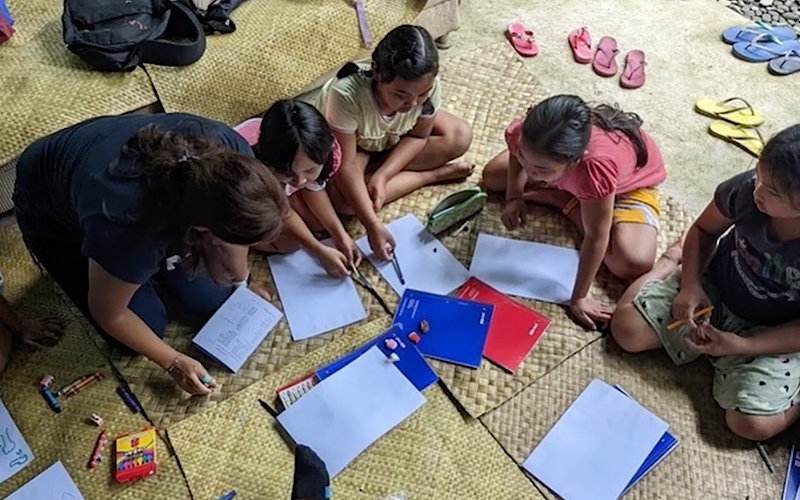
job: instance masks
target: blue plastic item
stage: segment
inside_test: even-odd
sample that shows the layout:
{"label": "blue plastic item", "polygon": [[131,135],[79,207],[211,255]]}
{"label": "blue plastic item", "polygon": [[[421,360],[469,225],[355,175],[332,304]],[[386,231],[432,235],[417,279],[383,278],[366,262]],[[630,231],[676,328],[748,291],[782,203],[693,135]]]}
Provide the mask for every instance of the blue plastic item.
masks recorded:
{"label": "blue plastic item", "polygon": [[2,15],[6,20],[9,24],[13,26],[15,22],[10,13],[5,3],[5,0],[0,0],[0,15]]}
{"label": "blue plastic item", "polygon": [[728,28],[723,32],[722,37],[725,42],[729,44],[734,44],[740,42],[748,42],[762,35],[770,35],[778,40],[793,40],[797,38],[797,34],[794,29],[788,26],[773,26],[763,23],[757,23],[756,25],[744,26],[732,26]]}

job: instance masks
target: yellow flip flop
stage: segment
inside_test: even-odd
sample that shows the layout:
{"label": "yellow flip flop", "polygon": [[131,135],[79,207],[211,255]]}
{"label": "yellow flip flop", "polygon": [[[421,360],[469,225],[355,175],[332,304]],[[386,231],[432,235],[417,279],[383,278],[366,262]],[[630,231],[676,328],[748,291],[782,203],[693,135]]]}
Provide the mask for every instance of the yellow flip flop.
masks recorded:
{"label": "yellow flip flop", "polygon": [[748,152],[757,158],[759,157],[764,146],[764,140],[757,128],[752,128],[730,123],[722,120],[715,120],[709,126],[709,132],[713,135],[726,141],[734,144]]}
{"label": "yellow flip flop", "polygon": [[696,102],[695,107],[698,112],[707,116],[750,127],[761,125],[765,121],[765,117],[762,112],[752,107],[749,102],[741,98],[734,97],[719,102],[705,98],[700,99]]}

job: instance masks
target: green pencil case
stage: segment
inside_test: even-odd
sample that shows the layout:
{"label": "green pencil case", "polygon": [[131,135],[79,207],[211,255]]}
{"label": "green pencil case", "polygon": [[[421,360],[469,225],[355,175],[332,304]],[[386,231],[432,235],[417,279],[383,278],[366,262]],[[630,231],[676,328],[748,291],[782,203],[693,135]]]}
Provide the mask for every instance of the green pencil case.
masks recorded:
{"label": "green pencil case", "polygon": [[487,202],[488,195],[478,187],[458,191],[441,200],[429,215],[426,227],[432,234],[437,234],[468,218],[481,210]]}

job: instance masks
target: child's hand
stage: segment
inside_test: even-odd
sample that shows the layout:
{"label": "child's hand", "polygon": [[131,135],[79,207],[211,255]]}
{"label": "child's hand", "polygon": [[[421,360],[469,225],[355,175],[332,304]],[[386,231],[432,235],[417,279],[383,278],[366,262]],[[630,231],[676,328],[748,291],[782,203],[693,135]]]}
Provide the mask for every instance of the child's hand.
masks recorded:
{"label": "child's hand", "polygon": [[518,199],[507,201],[502,213],[501,219],[506,228],[510,230],[514,230],[518,227],[523,226],[526,222],[526,218],[527,206],[524,200]]}
{"label": "child's hand", "polygon": [[[167,370],[170,375],[181,388],[193,395],[203,395],[211,393],[216,386],[213,380],[200,362],[184,354],[179,354],[171,364]],[[201,382],[203,379],[210,380],[206,383]]]}
{"label": "child's hand", "polygon": [[378,222],[368,228],[367,230],[368,240],[373,251],[378,257],[384,261],[387,261],[391,259],[396,244],[394,238],[385,226],[382,223]]}
{"label": "child's hand", "polygon": [[344,254],[337,249],[325,246],[320,252],[318,258],[328,274],[333,277],[338,278],[345,278],[349,273],[348,267],[349,259]]}
{"label": "child's hand", "polygon": [[334,238],[334,242],[337,249],[345,255],[348,260],[348,264],[352,264],[355,268],[360,264],[362,257],[361,253],[353,239],[348,235],[346,234],[339,238]]}
{"label": "child's hand", "polygon": [[265,289],[260,286],[253,283],[247,285],[249,289],[268,302],[272,300],[271,295]]}
{"label": "child's hand", "polygon": [[704,323],[697,327],[693,334],[685,338],[687,344],[694,350],[699,353],[715,357],[744,355],[748,355],[748,343],[750,339],[745,338],[730,332],[721,331],[708,323]]}
{"label": "child's hand", "polygon": [[671,311],[673,319],[685,321],[687,325],[693,328],[697,328],[697,325],[693,317],[696,311],[700,308],[710,305],[710,301],[701,285],[699,283],[682,288],[673,301]]}
{"label": "child's hand", "polygon": [[368,191],[374,207],[375,211],[380,210],[384,204],[386,199],[386,182],[384,178],[376,174],[371,177],[367,185]]}
{"label": "child's hand", "polygon": [[612,314],[614,313],[615,307],[592,298],[588,297],[581,297],[583,298],[573,299],[570,307],[570,311],[578,322],[592,330],[597,329],[597,323],[606,324],[610,321]]}

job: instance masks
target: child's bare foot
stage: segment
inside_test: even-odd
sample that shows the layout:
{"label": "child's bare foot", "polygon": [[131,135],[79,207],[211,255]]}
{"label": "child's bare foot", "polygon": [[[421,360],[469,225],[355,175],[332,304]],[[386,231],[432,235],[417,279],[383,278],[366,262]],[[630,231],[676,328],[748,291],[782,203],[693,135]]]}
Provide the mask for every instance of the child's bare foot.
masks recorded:
{"label": "child's bare foot", "polygon": [[450,162],[437,169],[431,171],[436,177],[436,182],[443,182],[461,180],[470,176],[473,172],[475,168],[475,164],[463,162]]}
{"label": "child's bare foot", "polygon": [[64,336],[64,324],[60,317],[51,314],[35,321],[27,320],[22,320],[22,324],[23,328],[21,332],[15,332],[20,343],[25,350],[32,351],[54,346]]}

